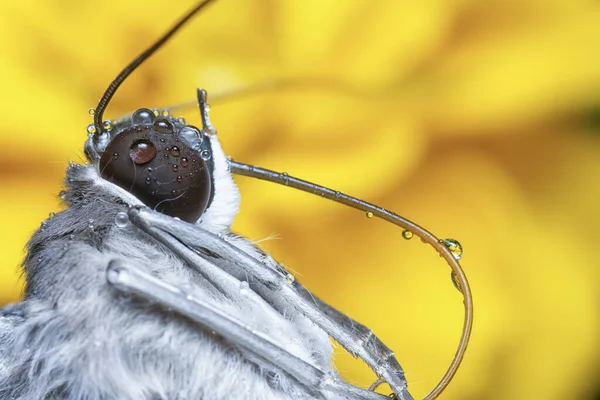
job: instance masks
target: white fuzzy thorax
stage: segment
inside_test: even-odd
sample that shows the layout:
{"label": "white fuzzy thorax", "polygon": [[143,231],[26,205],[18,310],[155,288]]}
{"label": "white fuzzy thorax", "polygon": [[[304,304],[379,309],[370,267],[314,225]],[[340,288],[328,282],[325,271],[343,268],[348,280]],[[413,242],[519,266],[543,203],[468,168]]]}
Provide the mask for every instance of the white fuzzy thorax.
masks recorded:
{"label": "white fuzzy thorax", "polygon": [[[298,313],[258,310],[255,304],[227,298],[184,262],[131,224],[125,227],[115,225],[115,215],[141,203],[124,190],[102,179],[93,166],[71,165],[67,172],[66,210],[49,219],[28,243],[28,253],[23,265],[27,280],[26,299],[0,317],[0,399],[27,400],[166,400],[312,399],[295,380],[256,357],[248,358],[245,353],[209,330],[157,306],[133,297],[120,294],[106,282],[106,268],[111,260],[120,259],[215,306],[269,337],[291,353],[327,371],[331,371],[331,342],[324,332]],[[213,201],[198,223],[205,229],[225,235],[231,243],[272,268],[277,263],[247,240],[231,233],[229,228],[238,210],[239,194],[229,171],[227,161],[217,138],[211,137],[215,169]]]}

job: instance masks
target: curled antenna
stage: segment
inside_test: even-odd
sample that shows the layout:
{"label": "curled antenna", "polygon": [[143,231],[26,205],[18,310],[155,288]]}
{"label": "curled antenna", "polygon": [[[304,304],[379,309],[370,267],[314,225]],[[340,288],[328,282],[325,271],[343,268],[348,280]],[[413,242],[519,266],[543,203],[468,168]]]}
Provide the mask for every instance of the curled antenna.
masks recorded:
{"label": "curled antenna", "polygon": [[205,6],[215,0],[204,0],[199,3],[185,15],[169,30],[121,71],[117,77],[113,80],[104,93],[95,110],[94,117],[94,121],[95,131],[94,135],[96,138],[102,133],[102,120],[103,114],[110,101],[119,87],[132,72],[147,59],[167,41],[189,20]]}
{"label": "curled antenna", "polygon": [[[420,226],[390,211],[359,199],[331,189],[281,173],[232,160],[228,161],[232,173],[268,181],[287,186],[325,198],[365,212],[368,217],[378,217],[411,232],[424,242],[430,245],[446,260],[452,271],[453,280],[456,284],[463,297],[464,313],[464,320],[462,333],[456,353],[448,369],[436,387],[423,400],[436,400],[449,384],[459,367],[467,348],[471,333],[473,321],[473,304],[471,291],[467,278],[458,261],[444,242]],[[374,390],[385,381],[379,378],[369,389]]]}

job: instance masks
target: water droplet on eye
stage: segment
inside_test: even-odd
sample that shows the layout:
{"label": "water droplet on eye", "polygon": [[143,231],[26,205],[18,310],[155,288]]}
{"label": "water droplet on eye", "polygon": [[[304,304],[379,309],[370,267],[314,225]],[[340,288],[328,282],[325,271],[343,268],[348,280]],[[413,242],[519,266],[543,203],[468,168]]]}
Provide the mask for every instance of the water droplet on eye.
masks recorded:
{"label": "water droplet on eye", "polygon": [[287,273],[286,277],[286,281],[289,283],[293,283],[295,281],[295,277],[292,274],[288,273]]}
{"label": "water droplet on eye", "polygon": [[129,222],[128,216],[127,213],[124,212],[120,212],[116,214],[115,219],[115,225],[120,228],[123,228],[127,226]]}
{"label": "water droplet on eye", "polygon": [[409,230],[405,229],[402,233],[402,237],[406,240],[408,240],[412,239],[414,233]]}
{"label": "water droplet on eye", "polygon": [[144,108],[140,109],[139,109],[133,113],[131,120],[133,125],[149,125],[153,123],[155,119],[155,115],[154,114],[151,110]]}
{"label": "water droplet on eye", "polygon": [[454,272],[451,272],[451,279],[453,284],[458,291],[462,293],[462,290],[458,281],[458,278]]}
{"label": "water droplet on eye", "polygon": [[457,240],[449,238],[446,238],[441,241],[450,251],[456,260],[460,260],[461,259],[463,254],[463,250],[462,246]]}
{"label": "water droplet on eye", "polygon": [[249,287],[249,283],[246,281],[241,281],[239,287],[240,294],[244,295],[248,293]]}
{"label": "water droplet on eye", "polygon": [[155,158],[156,154],[156,149],[154,145],[150,141],[143,139],[134,142],[130,149],[129,155],[131,159],[134,163],[139,165],[144,164],[151,161]]}
{"label": "water droplet on eye", "polygon": [[180,162],[181,166],[185,168],[189,165],[188,159],[184,157],[182,157]]}
{"label": "water droplet on eye", "polygon": [[109,120],[107,120],[103,122],[103,128],[105,131],[109,131],[111,130],[113,126],[111,121]]}
{"label": "water droplet on eye", "polygon": [[172,166],[172,170],[175,172],[179,171],[178,170],[178,166],[177,164],[173,164]]}
{"label": "water droplet on eye", "polygon": [[211,154],[208,150],[204,150],[201,152],[201,156],[204,161],[209,160],[211,158]]}
{"label": "water droplet on eye", "polygon": [[50,220],[52,218],[56,215],[54,212],[50,212],[49,215]]}
{"label": "water droplet on eye", "polygon": [[374,216],[373,212],[369,211],[366,212],[366,217],[369,218],[373,218]]}
{"label": "water droplet on eye", "polygon": [[159,110],[157,109],[153,109],[152,113],[156,116],[159,116],[160,114]]}
{"label": "water droplet on eye", "polygon": [[181,116],[177,118],[177,120],[180,124],[185,125],[186,123],[185,119],[183,119],[185,118]]}
{"label": "water droplet on eye", "polygon": [[162,116],[165,117],[169,117],[170,115],[170,111],[168,110],[163,110],[162,112]]}
{"label": "water droplet on eye", "polygon": [[177,176],[176,181],[179,183],[181,183],[183,178],[181,177],[183,176]]}
{"label": "water droplet on eye", "polygon": [[94,124],[92,123],[87,126],[87,132],[90,134],[95,134],[96,132],[96,128]]}
{"label": "water droplet on eye", "polygon": [[95,108],[91,108],[88,110],[88,114],[91,116],[94,116],[95,114]]}
{"label": "water droplet on eye", "polygon": [[173,126],[171,122],[165,119],[160,118],[162,119],[157,119],[153,124],[153,128],[156,132],[164,134],[168,134],[173,132]]}
{"label": "water droplet on eye", "polygon": [[178,136],[184,144],[190,148],[195,150],[199,149],[202,142],[202,137],[199,129],[193,126],[189,125],[183,127],[179,132]]}
{"label": "water droplet on eye", "polygon": [[171,153],[171,155],[176,156],[176,157],[180,155],[180,151],[178,147],[177,146],[173,146],[170,151]]}

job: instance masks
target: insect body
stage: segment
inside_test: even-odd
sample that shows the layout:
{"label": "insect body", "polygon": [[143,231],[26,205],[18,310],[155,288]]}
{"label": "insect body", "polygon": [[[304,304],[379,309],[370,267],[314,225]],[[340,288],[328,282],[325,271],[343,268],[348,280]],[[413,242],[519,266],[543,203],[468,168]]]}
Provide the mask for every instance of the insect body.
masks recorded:
{"label": "insect body", "polygon": [[69,165],[63,199],[69,208],[50,219],[30,240],[24,267],[26,278],[25,299],[0,311],[0,399],[73,399],[380,399],[386,396],[345,383],[332,366],[330,336],[372,368],[379,377],[371,389],[386,381],[397,399],[411,399],[403,372],[393,353],[371,330],[316,298],[275,261],[248,240],[229,231],[238,207],[239,194],[231,176],[232,172],[269,180],[327,197],[388,220],[410,230],[434,246],[451,265],[464,296],[467,315],[462,342],[448,374],[428,398],[435,398],[448,383],[460,361],[470,332],[470,294],[464,274],[446,246],[428,232],[390,212],[335,191],[282,174],[226,159],[209,117],[206,91],[197,90],[202,125],[200,129],[164,113],[144,108],[108,124],[101,120],[105,108],[122,81],[190,18],[209,2],[202,2],[123,71],[108,88],[96,109],[85,150],[89,165]]}

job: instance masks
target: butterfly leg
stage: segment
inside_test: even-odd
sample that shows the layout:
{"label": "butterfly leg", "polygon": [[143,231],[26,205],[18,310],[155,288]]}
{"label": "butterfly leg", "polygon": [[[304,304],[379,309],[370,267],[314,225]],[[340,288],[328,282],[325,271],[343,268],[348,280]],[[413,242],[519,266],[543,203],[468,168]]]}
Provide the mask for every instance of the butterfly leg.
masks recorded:
{"label": "butterfly leg", "polygon": [[289,274],[280,266],[262,262],[222,237],[195,225],[171,218],[145,208],[130,208],[129,217],[132,223],[163,244],[201,273],[203,269],[199,259],[211,259],[227,273],[239,279],[251,280],[250,287],[283,315],[298,312],[312,321],[337,341],[355,357],[359,357],[366,362],[377,375],[388,383],[399,400],[413,400],[407,389],[407,385],[403,370],[390,349],[367,327],[359,323],[320,300],[298,282],[289,278]]}
{"label": "butterfly leg", "polygon": [[350,399],[381,399],[385,397],[368,391],[358,391],[339,382],[313,365],[293,355],[281,347],[268,337],[247,324],[217,308],[212,304],[190,295],[175,286],[166,283],[122,260],[113,260],[107,268],[107,281],[118,290],[126,294],[135,295],[176,313],[212,331],[237,347],[253,354],[256,358],[269,362],[277,368],[283,371],[303,385],[309,393],[317,398],[324,399],[323,391],[335,392]]}

